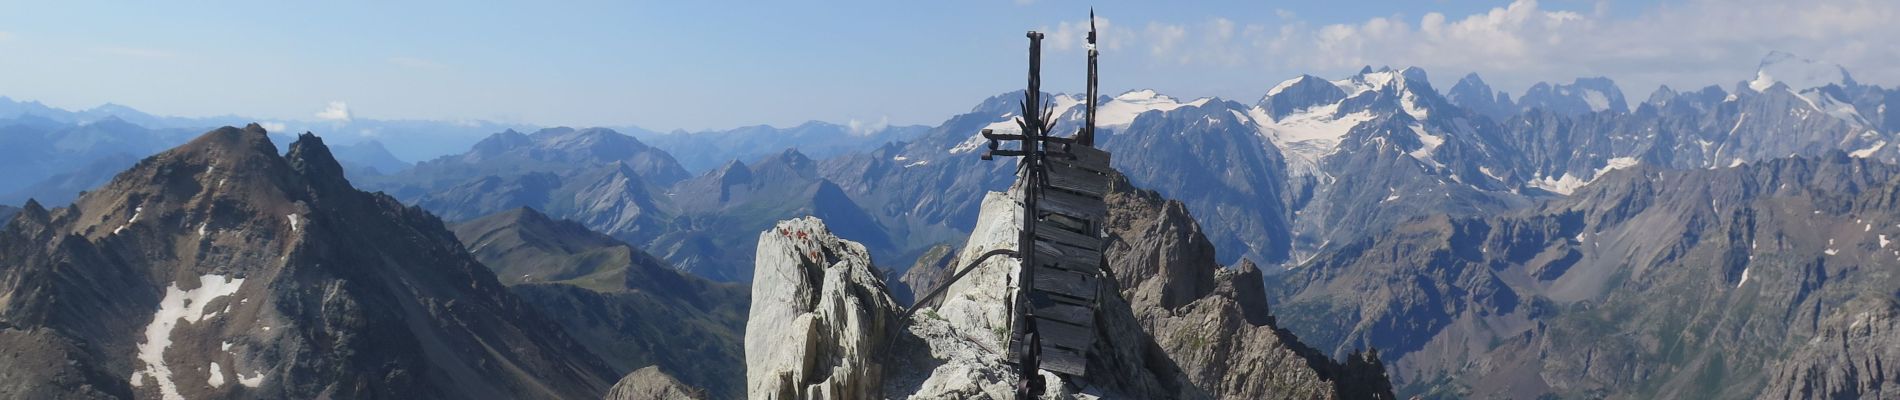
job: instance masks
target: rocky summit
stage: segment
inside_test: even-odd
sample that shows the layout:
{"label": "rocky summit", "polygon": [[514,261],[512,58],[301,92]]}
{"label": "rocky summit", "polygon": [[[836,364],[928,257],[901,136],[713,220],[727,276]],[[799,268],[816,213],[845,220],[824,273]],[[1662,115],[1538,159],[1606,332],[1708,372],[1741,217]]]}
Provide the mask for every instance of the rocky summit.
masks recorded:
{"label": "rocky summit", "polygon": [[[746,345],[748,390],[751,398],[1011,398],[1018,378],[1006,354],[1011,319],[1008,300],[1019,263],[1007,257],[992,257],[978,264],[961,279],[945,283],[940,299],[910,311],[893,302],[861,245],[836,238],[815,218],[788,220],[761,234]],[[1118,280],[1105,281],[1103,302],[1095,309],[1099,339],[1087,359],[1088,377],[1071,379],[1042,371],[1050,386],[1048,398],[1182,398],[1186,399],[1329,398],[1393,398],[1380,361],[1372,354],[1357,354],[1346,363],[1335,362],[1275,326],[1266,304],[1258,270],[1248,264],[1230,270],[1212,262],[1211,247],[1181,203],[1165,201],[1153,192],[1133,191],[1123,179],[1111,197],[1111,234],[1118,250],[1107,255]],[[970,240],[945,267],[964,268],[992,250],[1014,248],[1021,227],[1020,200],[1009,192],[992,192],[986,197]]]}
{"label": "rocky summit", "polygon": [[354,190],[320,138],[305,133],[281,156],[262,127],[213,129],[177,148],[144,159],[70,205],[51,209],[30,201],[0,235],[0,340],[1,398],[588,398],[603,395],[616,379],[604,363],[514,295],[464,249],[437,218],[388,197]]}

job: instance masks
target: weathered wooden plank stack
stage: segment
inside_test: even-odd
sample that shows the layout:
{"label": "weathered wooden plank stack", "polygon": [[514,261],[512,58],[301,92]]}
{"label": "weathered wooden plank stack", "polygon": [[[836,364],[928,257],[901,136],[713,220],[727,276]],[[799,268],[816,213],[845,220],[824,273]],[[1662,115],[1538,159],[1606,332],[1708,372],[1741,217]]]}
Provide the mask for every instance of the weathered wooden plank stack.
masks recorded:
{"label": "weathered wooden plank stack", "polygon": [[[1087,43],[1089,62],[1088,85],[1083,126],[1071,137],[1050,136],[1054,109],[1040,97],[1040,42],[1044,34],[1033,31],[1026,33],[1030,41],[1028,84],[1017,123],[1021,133],[1007,134],[985,129],[980,133],[989,143],[982,157],[986,161],[999,156],[1020,157],[1018,194],[1023,203],[1023,227],[1013,256],[1021,261],[1011,305],[1014,314],[1008,359],[1016,360],[1020,377],[1016,398],[1023,399],[1038,398],[1045,392],[1039,369],[1074,377],[1086,376],[1089,354],[1096,341],[1096,312],[1103,276],[1104,221],[1107,213],[1105,198],[1111,173],[1109,153],[1093,147],[1096,106],[1096,37],[1092,21]],[[1015,143],[1015,149],[1002,147],[1003,142]]]}
{"label": "weathered wooden plank stack", "polygon": [[1029,309],[1026,318],[1031,318],[1040,337],[1041,369],[1073,376],[1085,376],[1088,352],[1096,340],[1095,311],[1102,277],[1103,225],[1107,210],[1104,198],[1108,187],[1109,153],[1092,147],[1070,146],[1067,152],[1071,157],[1052,155],[1045,158],[1046,178],[1039,187],[1023,190],[1039,190],[1034,231],[1035,256],[1026,258],[1034,263],[1023,267],[1035,269],[1027,274],[1033,280],[1022,286],[1019,295],[1026,297]]}

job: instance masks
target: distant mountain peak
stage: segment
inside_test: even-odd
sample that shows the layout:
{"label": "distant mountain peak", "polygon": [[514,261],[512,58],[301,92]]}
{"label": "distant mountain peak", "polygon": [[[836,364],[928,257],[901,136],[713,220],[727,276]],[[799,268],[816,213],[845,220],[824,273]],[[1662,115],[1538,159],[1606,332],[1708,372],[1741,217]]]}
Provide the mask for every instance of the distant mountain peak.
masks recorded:
{"label": "distant mountain peak", "polygon": [[1477,73],[1472,72],[1461,78],[1446,94],[1447,101],[1455,105],[1469,109],[1479,114],[1487,116],[1498,122],[1508,118],[1516,113],[1516,106],[1509,96],[1503,92],[1494,90]]}
{"label": "distant mountain peak", "polygon": [[1857,84],[1842,66],[1799,57],[1782,51],[1771,51],[1760,63],[1756,77],[1746,83],[1747,87],[1757,92],[1765,92],[1780,83],[1797,92],[1831,85],[1850,87]]}
{"label": "distant mountain peak", "polygon": [[307,132],[299,135],[297,140],[291,144],[285,158],[292,169],[314,184],[319,185],[325,190],[342,190],[350,188],[342,167],[319,136]]}
{"label": "distant mountain peak", "polygon": [[1622,92],[1615,82],[1605,77],[1578,77],[1568,84],[1556,84],[1541,82],[1535,84],[1522,96],[1518,100],[1518,105],[1521,110],[1541,109],[1559,114],[1572,116],[1598,112],[1626,113],[1630,110]]}

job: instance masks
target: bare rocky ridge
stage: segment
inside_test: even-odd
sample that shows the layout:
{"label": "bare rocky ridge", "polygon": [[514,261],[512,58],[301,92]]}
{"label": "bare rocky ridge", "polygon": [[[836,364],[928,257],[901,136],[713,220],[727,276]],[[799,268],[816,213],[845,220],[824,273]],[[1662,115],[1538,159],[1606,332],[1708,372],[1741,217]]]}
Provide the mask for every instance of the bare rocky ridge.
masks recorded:
{"label": "bare rocky ridge", "polygon": [[1900,334],[1900,306],[1894,299],[1870,296],[1851,301],[1820,322],[1820,329],[1816,336],[1798,348],[1771,373],[1768,386],[1758,398],[1769,399],[1890,398],[1900,395],[1900,371],[1888,366],[1900,358],[1900,340],[1893,339]]}
{"label": "bare rocky ridge", "polygon": [[1379,348],[1408,394],[1442,397],[1754,398],[1783,396],[1831,398],[1873,393],[1890,380],[1880,368],[1852,367],[1885,357],[1896,342],[1893,335],[1877,335],[1885,305],[1855,299],[1889,299],[1899,286],[1900,247],[1891,242],[1900,236],[1900,167],[1836,153],[1826,157],[1778,159],[1731,168],[1672,170],[1643,167],[1611,173],[1569,197],[1515,213],[1485,218],[1433,218],[1406,224],[1389,233],[1346,244],[1277,279],[1272,291],[1282,322],[1335,355],[1363,346]]}
{"label": "bare rocky ridge", "polygon": [[1215,260],[1213,248],[1181,202],[1164,199],[1153,191],[1131,188],[1124,178],[1112,183],[1108,224],[1111,243],[1106,255],[1112,270],[1143,329],[1195,385],[1208,391],[1213,397],[1227,399],[1294,398],[1394,398],[1377,355],[1353,353],[1344,365],[1305,345],[1291,333],[1277,327],[1266,304],[1261,271],[1248,260],[1233,268],[1222,268]]}
{"label": "bare rocky ridge", "polygon": [[[1392,398],[1376,356],[1361,356],[1355,363],[1339,364],[1298,343],[1290,333],[1273,328],[1265,306],[1258,270],[1247,266],[1231,272],[1212,262],[1211,247],[1179,203],[1164,203],[1152,192],[1129,193],[1125,180],[1111,197],[1111,229],[1122,247],[1109,255],[1119,279],[1132,283],[1127,292],[1107,280],[1097,315],[1099,338],[1088,363],[1089,377],[1066,382],[1049,374],[1051,398]],[[885,301],[883,285],[871,277],[869,260],[855,257],[861,247],[834,239],[813,219],[787,221],[762,236],[751,321],[748,325],[748,378],[753,398],[803,397],[814,393],[863,393],[859,381],[882,380],[872,397],[913,398],[1009,398],[1013,392],[1015,369],[1004,359],[1010,320],[1006,297],[1018,263],[1006,257],[994,257],[946,288],[941,299],[902,322],[892,320],[902,309]],[[948,265],[964,266],[993,249],[1014,247],[1020,227],[1017,198],[1005,193],[991,193],[985,200],[971,239]],[[847,307],[842,315],[860,317],[829,325],[834,330],[813,345],[801,324],[782,321],[837,320],[838,308],[799,306],[811,304],[870,304],[862,309]],[[858,359],[870,344],[888,345],[877,360]],[[1181,302],[1163,308],[1161,299]],[[859,276],[863,279],[842,280],[833,276]]]}
{"label": "bare rocky ridge", "polygon": [[454,225],[453,230],[474,256],[495,271],[510,290],[561,327],[618,373],[635,373],[647,367],[658,367],[679,380],[681,387],[703,388],[701,395],[712,398],[740,398],[744,396],[743,332],[747,309],[748,289],[741,285],[713,282],[681,272],[657,257],[571,221],[557,221],[531,209],[521,208]]}
{"label": "bare rocky ridge", "polygon": [[31,202],[0,234],[0,325],[0,376],[8,377],[0,398],[448,398],[597,397],[608,389],[613,374],[595,357],[512,294],[460,246],[436,218],[384,196],[354,190],[319,138],[305,134],[281,157],[261,127],[216,129],[178,148],[149,158],[68,206],[49,210]]}

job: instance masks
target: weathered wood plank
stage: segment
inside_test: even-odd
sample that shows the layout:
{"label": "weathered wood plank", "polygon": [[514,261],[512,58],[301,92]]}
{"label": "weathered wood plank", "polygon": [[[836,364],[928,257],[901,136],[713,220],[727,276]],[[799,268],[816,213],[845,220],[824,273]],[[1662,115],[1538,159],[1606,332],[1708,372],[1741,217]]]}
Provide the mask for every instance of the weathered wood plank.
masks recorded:
{"label": "weathered wood plank", "polygon": [[1087,170],[1065,163],[1050,163],[1048,169],[1049,186],[1060,189],[1067,190],[1098,198],[1104,197],[1108,189],[1108,177],[1099,173]]}
{"label": "weathered wood plank", "polygon": [[1086,360],[1082,352],[1058,348],[1045,347],[1041,354],[1040,365],[1041,369],[1071,376],[1085,376],[1086,370]]}
{"label": "weathered wood plank", "polygon": [[1050,347],[1058,347],[1071,349],[1079,351],[1086,351],[1094,342],[1094,330],[1092,326],[1085,326],[1072,324],[1051,319],[1037,319],[1037,331],[1043,335],[1042,342],[1045,348]]}
{"label": "weathered wood plank", "polygon": [[1038,263],[1049,264],[1057,264],[1059,268],[1075,270],[1082,268],[1079,272],[1092,272],[1099,271],[1102,260],[1101,252],[1091,249],[1082,248],[1044,241],[1037,241],[1036,246],[1038,253],[1037,257]]}
{"label": "weathered wood plank", "polygon": [[1032,305],[1038,318],[1056,320],[1084,326],[1092,326],[1094,321],[1093,316],[1094,311],[1089,306],[1074,304],[1052,296],[1040,296],[1032,293]]}
{"label": "weathered wood plank", "polygon": [[1052,213],[1045,213],[1042,215],[1043,221],[1053,223],[1077,232],[1096,232],[1095,223],[1089,220],[1071,217],[1062,214]]}
{"label": "weathered wood plank", "polygon": [[1092,250],[1100,249],[1105,239],[1091,235],[1086,235],[1069,230],[1057,224],[1042,221],[1038,221],[1035,230],[1035,234],[1037,238],[1071,246]]}
{"label": "weathered wood plank", "polygon": [[1055,293],[1083,299],[1094,299],[1098,292],[1098,278],[1090,274],[1069,270],[1046,267],[1039,267],[1035,272],[1032,287],[1037,290]]}
{"label": "weathered wood plank", "polygon": [[1110,167],[1111,155],[1107,152],[1096,148],[1083,146],[1071,146],[1069,152],[1074,155],[1075,159],[1068,159],[1064,157],[1051,157],[1047,159],[1052,163],[1062,163],[1103,174],[1107,174],[1112,171]]}
{"label": "weathered wood plank", "polygon": [[1092,198],[1077,194],[1059,190],[1044,190],[1038,200],[1038,212],[1055,212],[1083,219],[1100,220],[1107,216],[1107,204],[1100,198]]}

